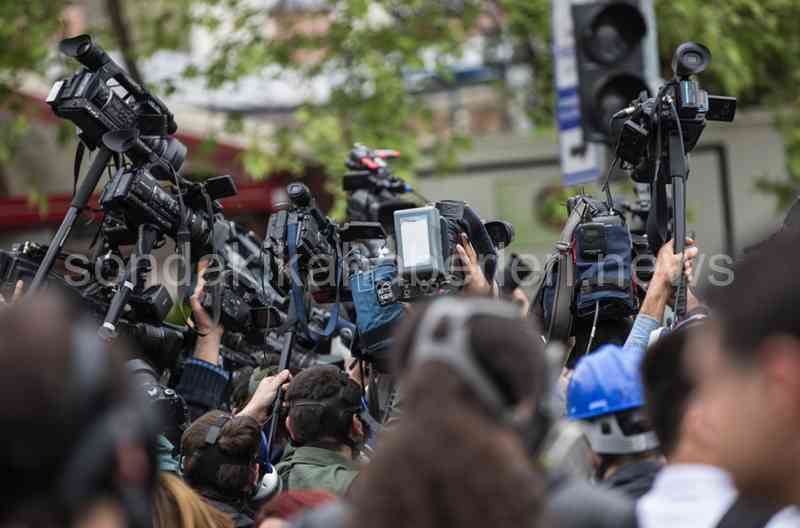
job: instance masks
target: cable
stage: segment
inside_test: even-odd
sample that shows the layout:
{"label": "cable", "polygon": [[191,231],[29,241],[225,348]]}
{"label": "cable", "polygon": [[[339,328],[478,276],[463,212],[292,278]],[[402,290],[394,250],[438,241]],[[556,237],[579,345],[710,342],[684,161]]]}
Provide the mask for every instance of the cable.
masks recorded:
{"label": "cable", "polygon": [[605,181],[602,188],[606,195],[608,207],[609,211],[614,211],[613,198],[610,191],[610,179],[620,159],[619,157],[616,157],[610,166],[608,172],[607,172]]}
{"label": "cable", "polygon": [[587,346],[585,353],[588,354],[590,351],[595,337],[596,331],[599,315],[599,307],[600,301],[597,299],[595,313],[592,327]]}

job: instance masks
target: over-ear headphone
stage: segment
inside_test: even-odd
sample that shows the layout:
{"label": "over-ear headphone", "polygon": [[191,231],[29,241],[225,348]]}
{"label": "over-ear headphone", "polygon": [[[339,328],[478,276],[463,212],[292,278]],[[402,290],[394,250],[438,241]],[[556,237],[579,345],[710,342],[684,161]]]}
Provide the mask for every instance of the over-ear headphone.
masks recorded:
{"label": "over-ear headphone", "polygon": [[[260,433],[259,449],[254,458],[245,458],[229,455],[220,451],[218,447],[218,441],[225,426],[234,416],[227,414],[221,414],[214,424],[210,426],[206,434],[200,455],[195,462],[192,468],[192,482],[212,486],[216,485],[217,472],[221,464],[240,465],[249,465],[257,461],[265,471],[258,483],[252,490],[249,499],[256,501],[262,501],[267,500],[281,491],[281,484],[276,472],[269,463],[267,456],[268,451],[266,437],[262,429]],[[185,456],[181,456],[181,470],[185,473]]]}
{"label": "over-ear headphone", "polygon": [[350,429],[349,425],[354,415],[361,419],[361,413],[363,406],[360,396],[360,391],[353,390],[353,395],[358,395],[358,400],[348,401],[348,386],[353,382],[345,371],[339,371],[339,377],[340,389],[333,395],[319,400],[301,399],[296,399],[289,402],[291,408],[306,407],[322,409],[320,417],[321,425],[334,424],[341,429],[335,432],[338,440],[348,444],[351,443],[349,436]]}
{"label": "over-ear headphone", "polygon": [[[77,415],[74,422],[87,425],[76,443],[76,448],[65,463],[57,484],[56,498],[67,512],[80,512],[93,498],[110,492],[118,497],[128,517],[128,524],[134,528],[151,526],[152,520],[150,504],[157,473],[156,447],[158,431],[157,422],[141,404],[140,400],[133,391],[120,401],[114,401],[115,385],[116,380],[112,379],[111,358],[103,342],[98,338],[95,327],[83,320],[72,326],[72,390],[65,407],[65,413]],[[141,447],[147,455],[147,467],[145,474],[119,470],[121,450],[131,446]]]}
{"label": "over-ear headphone", "polygon": [[[548,432],[552,421],[546,400],[549,389],[549,378],[546,368],[542,368],[541,393],[538,397],[532,421],[526,424],[518,424],[514,418],[514,409],[519,402],[510,401],[477,359],[470,343],[469,321],[476,316],[521,320],[518,307],[507,302],[487,299],[461,299],[454,297],[442,297],[431,303],[418,330],[410,360],[410,365],[418,365],[429,361],[440,362],[454,369],[488,408],[495,413],[499,421],[518,430],[522,436],[527,448],[532,454],[538,452]],[[436,331],[444,321],[448,322],[448,332],[441,336],[436,335]]]}

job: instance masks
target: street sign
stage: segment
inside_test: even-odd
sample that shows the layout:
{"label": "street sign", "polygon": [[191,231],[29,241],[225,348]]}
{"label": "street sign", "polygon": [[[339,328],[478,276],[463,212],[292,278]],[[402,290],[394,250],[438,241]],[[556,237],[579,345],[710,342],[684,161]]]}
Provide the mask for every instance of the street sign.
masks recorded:
{"label": "street sign", "polygon": [[571,11],[571,5],[577,0],[552,0],[552,21],[557,107],[556,111],[559,133],[560,158],[563,184],[569,186],[596,180],[600,175],[598,145],[584,141],[581,119],[580,103],[578,93],[578,77]]}

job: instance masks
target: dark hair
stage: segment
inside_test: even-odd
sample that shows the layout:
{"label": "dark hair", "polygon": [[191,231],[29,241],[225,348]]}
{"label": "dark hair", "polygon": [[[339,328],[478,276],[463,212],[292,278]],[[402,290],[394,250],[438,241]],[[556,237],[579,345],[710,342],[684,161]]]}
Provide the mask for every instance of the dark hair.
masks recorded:
{"label": "dark hair", "polygon": [[336,495],[326,491],[316,490],[297,490],[283,492],[277,495],[266,503],[259,511],[256,517],[255,526],[260,526],[264,521],[275,518],[285,520],[289,520],[293,517],[308,510],[314,509],[337,499]]}
{"label": "dark hair", "polygon": [[[532,319],[511,320],[497,317],[479,315],[472,318],[470,322],[470,346],[476,354],[476,360],[503,394],[507,401],[517,403],[526,399],[537,399],[541,397],[545,386],[546,367],[543,347],[538,329]],[[417,330],[428,311],[428,304],[419,304],[413,313],[405,318],[397,328],[392,355],[395,364],[393,370],[399,376],[405,376],[414,348]],[[441,336],[449,330],[446,321],[434,331]],[[525,349],[526,360],[518,362],[517,354]],[[469,302],[470,297],[462,296],[463,302]],[[502,351],[510,353],[498,353]]]}
{"label": "dark hair", "polygon": [[[201,491],[210,486],[212,490],[228,495],[237,495],[245,492],[253,486],[253,465],[244,463],[236,464],[222,464],[216,472],[216,479],[214,483],[204,481],[201,468],[203,457],[207,451],[206,439],[210,428],[216,425],[226,413],[214,409],[196,420],[184,433],[181,441],[182,453],[184,457],[184,474],[187,480]],[[249,460],[254,461],[260,447],[261,437],[261,427],[256,420],[248,416],[233,416],[222,427],[216,445],[222,454],[245,461]]]}
{"label": "dark hair", "polygon": [[755,359],[755,352],[761,342],[771,336],[784,335],[800,338],[800,312],[796,308],[800,293],[800,275],[793,265],[800,257],[800,235],[787,230],[778,234],[736,263],[733,269],[735,278],[731,285],[708,289],[709,303],[720,322],[722,334],[721,350],[743,364],[750,363]]}
{"label": "dark hair", "polygon": [[[361,404],[361,387],[340,369],[331,365],[321,365],[306,369],[293,378],[288,389],[286,399],[290,407],[289,416],[291,420],[293,441],[300,446],[325,440],[334,440],[344,444],[348,444],[353,414],[358,411]],[[292,405],[301,400],[308,402],[326,402],[326,405]]]}
{"label": "dark hair", "polygon": [[[500,440],[514,438],[512,430],[482,403],[470,387],[452,368],[440,363],[431,363],[409,366],[418,327],[426,315],[427,307],[421,306],[403,322],[393,350],[402,373],[403,401],[403,419],[384,436],[380,450],[355,482],[350,494],[353,505],[349,526],[361,527],[379,523],[385,528],[403,527],[434,528],[451,525],[466,528],[535,526],[543,505],[544,480],[534,467],[522,443]],[[538,334],[526,321],[479,316],[470,321],[470,343],[476,359],[512,403],[541,397],[545,365]],[[446,323],[435,330],[436,334],[449,332]]]}
{"label": "dark hair", "polygon": [[251,376],[255,370],[251,367],[246,366],[234,372],[231,384],[231,391],[229,401],[232,409],[239,410],[243,409],[247,404],[251,397],[249,389]]}
{"label": "dark hair", "polygon": [[680,430],[690,400],[696,388],[696,384],[690,376],[687,368],[685,356],[688,341],[697,329],[697,324],[679,328],[663,336],[647,350],[641,366],[647,412],[651,426],[659,441],[662,452],[668,457],[674,450],[680,439]]}
{"label": "dark hair", "polygon": [[[83,444],[87,431],[127,397],[127,381],[120,347],[101,344],[100,356],[109,358],[106,365],[98,365],[93,373],[91,394],[82,393],[88,389],[79,385],[75,349],[80,342],[78,331],[86,332],[87,338],[97,340],[94,328],[82,327],[79,312],[61,298],[49,294],[8,307],[0,307],[0,399],[3,403],[0,412],[0,473],[5,484],[4,495],[0,508],[0,524],[67,525],[69,513],[59,502],[63,497],[59,496],[65,466]],[[92,494],[112,495],[114,491],[113,475],[115,470],[112,447],[97,445],[95,468],[85,467],[81,483],[93,488],[65,491],[80,494],[81,499],[92,500]],[[88,504],[73,505],[84,510]]]}

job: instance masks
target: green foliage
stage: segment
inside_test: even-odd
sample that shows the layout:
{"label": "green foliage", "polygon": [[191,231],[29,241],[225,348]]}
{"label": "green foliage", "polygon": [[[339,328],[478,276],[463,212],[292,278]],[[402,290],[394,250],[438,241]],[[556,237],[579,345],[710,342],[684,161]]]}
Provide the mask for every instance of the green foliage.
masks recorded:
{"label": "green foliage", "polygon": [[661,0],[656,3],[661,57],[666,71],[672,51],[677,44],[689,39],[704,43],[712,50],[713,58],[709,72],[703,74],[702,82],[713,92],[738,96],[740,106],[755,105],[768,105],[775,109],[776,123],[784,138],[788,180],[780,181],[764,176],[757,181],[756,188],[774,195],[778,209],[784,209],[800,192],[800,34],[797,30],[797,21],[800,17],[800,3],[795,0],[731,0],[708,2],[693,0]]}
{"label": "green foliage", "polygon": [[18,142],[22,139],[27,129],[27,121],[23,113],[22,102],[12,97],[24,74],[41,73],[47,64],[51,51],[51,36],[59,30],[61,22],[60,14],[65,4],[64,0],[31,0],[22,2],[5,1],[0,3],[0,73],[0,110],[9,110],[12,116],[3,118],[3,123],[0,127],[0,166],[10,159]]}
{"label": "green foliage", "polygon": [[[445,85],[450,79],[447,67],[458,60],[469,37],[479,31],[485,35],[487,60],[510,44],[514,63],[527,65],[534,74],[524,102],[539,132],[553,123],[554,97],[550,17],[552,0],[326,0],[317,11],[300,15],[286,7],[286,1],[256,2],[249,0],[140,0],[136,2],[121,1],[133,48],[126,54],[135,59],[148,57],[159,50],[191,50],[193,31],[211,32],[216,47],[210,56],[181,72],[185,78],[202,79],[209,89],[228,88],[247,77],[291,79],[302,90],[324,78],[331,84],[323,103],[308,97],[297,109],[291,123],[284,123],[266,138],[247,131],[241,115],[230,114],[225,132],[249,135],[250,147],[241,159],[250,174],[258,178],[279,170],[293,170],[310,163],[322,165],[331,176],[341,175],[343,158],[355,140],[379,147],[396,147],[404,154],[396,170],[408,178],[423,156],[442,171],[456,166],[459,152],[469,146],[467,139],[454,132],[438,129],[425,97],[406,89],[406,73],[434,67]],[[776,195],[781,207],[800,190],[800,33],[796,29],[800,8],[798,0],[655,0],[662,71],[669,77],[669,61],[676,45],[690,39],[709,45],[715,58],[701,82],[712,92],[739,96],[740,106],[769,105],[776,108],[776,123],[786,143],[788,181],[763,178],[757,187]],[[41,74],[55,54],[54,44],[62,29],[61,14],[68,0],[0,1],[0,105],[16,110],[7,96],[27,73]],[[24,119],[16,119],[0,133],[0,163],[13,152],[13,144],[25,128]],[[113,50],[119,43],[106,16],[92,17],[100,26],[91,28],[103,45]],[[174,79],[154,88],[168,94],[174,90]],[[111,0],[91,4],[107,10]],[[330,189],[338,189],[338,178],[331,179]],[[497,85],[508,96],[508,86]]]}
{"label": "green foliage", "polygon": [[[284,126],[269,138],[255,143],[245,156],[248,173],[260,178],[273,171],[294,167],[301,162],[311,161],[322,165],[330,175],[342,174],[344,155],[355,141],[375,146],[397,148],[404,154],[397,171],[407,177],[421,156],[419,136],[428,133],[431,139],[430,156],[440,166],[453,165],[455,151],[464,145],[463,137],[432,134],[432,113],[422,97],[407,91],[404,73],[427,67],[425,59],[432,56],[440,70],[459,57],[464,42],[476,25],[481,6],[479,1],[462,2],[457,10],[438,0],[375,1],[359,0],[332,0],[317,12],[298,18],[296,14],[284,11],[281,2],[268,9],[243,0],[206,0],[205,27],[219,30],[220,40],[207,66],[200,71],[194,66],[184,74],[204,76],[210,89],[227,86],[245,77],[257,75],[297,79],[300,87],[307,86],[323,77],[330,83],[328,98],[323,102],[306,100],[294,114],[295,123]],[[225,13],[237,13],[230,27],[225,27],[221,18],[214,19],[213,13],[223,6]],[[265,38],[265,28],[276,31]]]}

